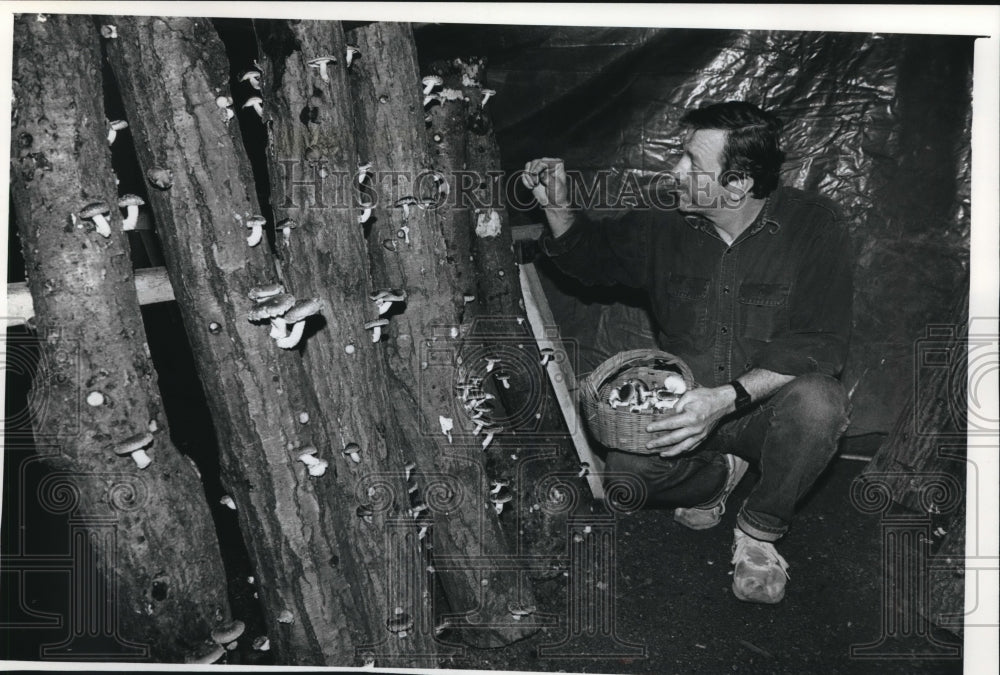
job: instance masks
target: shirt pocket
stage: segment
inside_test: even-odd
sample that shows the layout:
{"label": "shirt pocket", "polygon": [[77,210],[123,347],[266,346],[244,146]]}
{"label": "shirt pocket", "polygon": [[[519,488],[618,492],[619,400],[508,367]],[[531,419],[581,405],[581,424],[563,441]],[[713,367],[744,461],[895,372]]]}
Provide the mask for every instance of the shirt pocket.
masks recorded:
{"label": "shirt pocket", "polygon": [[761,341],[770,341],[778,334],[788,329],[788,298],[790,286],[786,284],[778,284],[746,282],[741,285],[737,298],[740,310],[740,320],[744,338]]}
{"label": "shirt pocket", "polygon": [[669,318],[665,333],[677,336],[686,336],[696,341],[702,341],[707,334],[708,318],[708,297],[710,282],[709,278],[702,278],[671,274],[669,278],[667,293]]}

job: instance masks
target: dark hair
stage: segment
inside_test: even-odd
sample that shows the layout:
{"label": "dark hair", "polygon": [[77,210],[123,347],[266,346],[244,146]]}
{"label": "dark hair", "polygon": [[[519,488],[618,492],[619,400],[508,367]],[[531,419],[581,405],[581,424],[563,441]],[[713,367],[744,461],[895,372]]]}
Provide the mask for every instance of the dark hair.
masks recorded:
{"label": "dark hair", "polygon": [[685,114],[681,121],[682,125],[698,130],[703,129],[723,130],[727,132],[721,160],[723,175],[750,176],[754,182],[751,194],[754,198],[764,198],[778,186],[780,169],[786,154],[780,149],[781,120],[752,104],[740,101],[728,101],[702,107]]}

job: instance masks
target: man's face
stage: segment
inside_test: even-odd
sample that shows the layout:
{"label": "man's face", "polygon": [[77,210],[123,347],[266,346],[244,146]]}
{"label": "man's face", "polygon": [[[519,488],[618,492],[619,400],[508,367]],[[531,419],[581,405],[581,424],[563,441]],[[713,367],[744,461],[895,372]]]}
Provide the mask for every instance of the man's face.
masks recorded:
{"label": "man's face", "polygon": [[725,187],[719,182],[722,171],[721,159],[726,139],[726,130],[702,129],[688,131],[684,139],[682,156],[673,169],[678,181],[678,205],[681,211],[706,214],[721,210],[733,204],[734,198],[733,186]]}

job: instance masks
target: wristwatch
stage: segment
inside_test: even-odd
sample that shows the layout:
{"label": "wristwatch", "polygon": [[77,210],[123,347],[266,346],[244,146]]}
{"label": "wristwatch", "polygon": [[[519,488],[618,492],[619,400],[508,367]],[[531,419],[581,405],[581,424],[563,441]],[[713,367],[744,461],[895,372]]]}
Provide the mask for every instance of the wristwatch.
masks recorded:
{"label": "wristwatch", "polygon": [[736,393],[735,410],[738,413],[751,406],[752,402],[751,396],[739,381],[734,380],[729,383],[734,389]]}

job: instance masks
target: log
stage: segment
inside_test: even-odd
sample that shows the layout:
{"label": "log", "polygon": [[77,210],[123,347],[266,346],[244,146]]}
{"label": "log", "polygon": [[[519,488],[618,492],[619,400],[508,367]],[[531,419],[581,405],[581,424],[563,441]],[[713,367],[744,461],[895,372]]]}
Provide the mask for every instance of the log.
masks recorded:
{"label": "log", "polygon": [[[13,73],[18,84],[12,154],[12,188],[15,217],[22,240],[43,365],[34,380],[32,397],[39,402],[33,421],[37,449],[57,477],[41,500],[50,504],[71,495],[59,508],[84,525],[90,545],[106,577],[78,580],[98,587],[74,588],[74,597],[85,602],[69,616],[71,639],[60,648],[47,650],[46,658],[88,658],[87,646],[71,638],[97,637],[107,640],[103,661],[113,657],[116,648],[132,660],[183,661],[189,650],[208,638],[212,627],[231,618],[219,545],[196,468],[173,446],[143,328],[111,164],[101,86],[100,32],[90,17],[53,15],[41,23],[33,14],[16,16]],[[130,456],[116,456],[114,449],[126,439],[149,435],[151,464],[142,469]],[[110,228],[104,237],[90,221],[77,215],[88,203],[102,200],[110,204]],[[103,583],[119,600],[109,608],[93,607]],[[82,576],[90,567],[81,562],[75,571]]]}
{"label": "log", "polygon": [[[442,221],[434,209],[394,206],[400,198],[412,196],[417,176],[430,169],[419,73],[411,27],[407,24],[375,23],[351,31],[348,39],[362,50],[363,58],[355,64],[351,80],[359,155],[383,172],[390,171],[408,179],[408,183],[392,186],[381,196],[367,242],[375,287],[403,289],[407,294],[405,311],[392,317],[388,342],[382,346],[396,381],[391,391],[394,410],[414,421],[405,438],[422,472],[453,477],[465,496],[434,514],[433,537],[435,567],[448,599],[456,630],[467,643],[479,647],[497,647],[524,637],[538,629],[517,623],[507,606],[535,603],[529,581],[522,571],[500,563],[511,551],[488,499],[488,487],[480,438],[467,433],[473,424],[461,416],[452,367],[462,347],[457,310],[463,295],[448,267]],[[440,418],[450,419],[455,429],[449,438],[442,431]]]}
{"label": "log", "polygon": [[[337,456],[337,473],[326,481],[325,489],[338,498],[340,510],[328,513],[341,540],[341,568],[351,592],[350,619],[356,634],[355,649],[372,657],[378,666],[434,666],[437,662],[432,607],[421,591],[432,583],[417,522],[408,512],[413,507],[408,487],[419,482],[414,475],[407,481],[404,467],[413,459],[401,425],[413,426],[410,418],[395,415],[388,390],[395,385],[382,355],[385,343],[374,343],[364,324],[380,316],[370,297],[376,289],[369,278],[364,226],[357,219],[362,210],[356,206],[358,160],[348,77],[356,73],[357,63],[348,69],[345,62],[346,41],[339,21],[255,21],[262,56],[265,117],[269,132],[268,153],[272,211],[275,223],[291,220],[298,225],[286,240],[279,225],[275,240],[286,287],[298,296],[321,299],[325,324],[309,336],[301,349],[303,367],[323,411],[315,421],[326,428]],[[403,638],[386,628],[399,610],[414,619],[414,626]],[[324,54],[336,55],[337,62],[328,65],[327,80],[308,61]],[[357,443],[362,450],[359,464],[338,455],[348,443]],[[402,588],[400,568],[417,565],[417,583]],[[372,525],[355,515],[358,507],[369,507],[382,503]],[[395,532],[407,542],[403,549],[392,546],[388,535]],[[367,493],[377,476],[379,496]],[[373,56],[364,52],[358,59],[370,60]]]}
{"label": "log", "polygon": [[[339,561],[345,558],[334,513],[342,512],[341,500],[323,486],[334,474],[334,448],[323,427],[306,420],[320,420],[324,409],[307,386],[299,354],[278,348],[265,325],[249,322],[250,289],[281,280],[265,242],[249,247],[247,221],[260,211],[250,165],[242,145],[240,126],[262,124],[253,107],[242,107],[249,94],[230,89],[229,64],[215,29],[209,20],[167,17],[108,17],[102,21],[117,25],[119,38],[107,42],[107,54],[120,88],[142,170],[147,175],[156,167],[173,171],[170,187],[149,186],[149,199],[162,241],[168,272],[217,433],[222,482],[237,506],[235,514],[251,557],[272,649],[278,662],[293,665],[343,664],[355,659],[349,621],[353,599]],[[326,474],[312,477],[298,456],[311,444],[330,466]],[[237,112],[232,120],[216,99],[232,94]]]}

